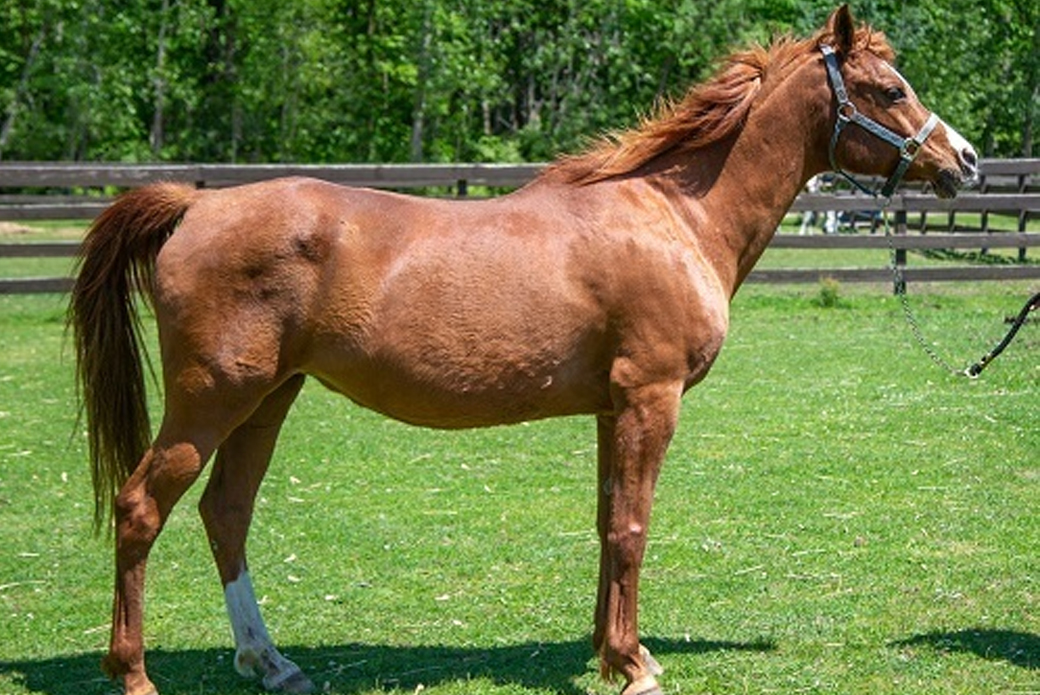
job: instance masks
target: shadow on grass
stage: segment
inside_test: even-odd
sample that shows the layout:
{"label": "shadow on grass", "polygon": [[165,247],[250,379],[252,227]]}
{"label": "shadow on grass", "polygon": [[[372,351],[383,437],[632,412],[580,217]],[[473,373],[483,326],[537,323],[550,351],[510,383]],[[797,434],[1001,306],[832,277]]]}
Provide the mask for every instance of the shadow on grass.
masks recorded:
{"label": "shadow on grass", "polygon": [[942,652],[968,652],[988,660],[1002,660],[1019,667],[1032,670],[1040,670],[1040,636],[1028,633],[1006,630],[980,629],[969,629],[953,632],[937,631],[916,636],[893,643],[899,647],[911,647],[926,646]]}
{"label": "shadow on grass", "polygon": [[[352,644],[317,647],[283,647],[283,653],[298,663],[321,690],[327,686],[328,692],[347,694],[373,690],[412,692],[423,686],[482,679],[498,685],[547,690],[565,695],[586,695],[575,679],[588,673],[593,655],[589,640],[564,642],[528,643],[489,648],[434,646],[399,646]],[[198,695],[202,694],[251,695],[263,691],[258,682],[242,679],[233,670],[231,649],[182,650],[171,651],[158,648],[147,651],[148,672],[162,695]],[[42,659],[0,662],[0,677],[22,686],[27,692],[51,695],[99,695],[119,692],[115,686],[99,674],[100,653],[94,653]],[[767,652],[776,649],[770,641],[741,642],[682,640],[650,638],[643,642],[655,655],[705,653],[719,651],[746,651]]]}

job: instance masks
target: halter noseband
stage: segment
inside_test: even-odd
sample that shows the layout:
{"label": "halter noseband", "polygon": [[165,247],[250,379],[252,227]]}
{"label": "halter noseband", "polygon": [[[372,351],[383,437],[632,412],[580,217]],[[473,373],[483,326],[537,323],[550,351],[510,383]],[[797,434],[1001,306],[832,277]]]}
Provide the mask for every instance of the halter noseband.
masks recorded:
{"label": "halter noseband", "polygon": [[[928,137],[940,120],[933,112],[915,136],[904,138],[876,121],[862,114],[850,100],[842,77],[834,49],[828,45],[823,45],[819,47],[823,54],[829,81],[837,101],[837,118],[829,146],[829,159],[832,170],[845,178],[859,190],[874,197],[890,198]],[[835,152],[839,137],[844,129],[850,123],[854,123],[899,149],[900,160],[896,167],[880,190],[871,190],[837,165]]]}

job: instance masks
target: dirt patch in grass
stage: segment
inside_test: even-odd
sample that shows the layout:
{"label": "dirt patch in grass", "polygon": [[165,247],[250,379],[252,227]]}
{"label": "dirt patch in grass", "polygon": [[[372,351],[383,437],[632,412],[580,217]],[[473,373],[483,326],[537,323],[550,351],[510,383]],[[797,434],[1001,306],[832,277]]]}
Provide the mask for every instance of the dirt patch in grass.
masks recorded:
{"label": "dirt patch in grass", "polygon": [[11,236],[27,234],[37,231],[31,227],[13,222],[0,222],[0,236]]}
{"label": "dirt patch in grass", "polygon": [[81,223],[74,221],[61,221],[37,223],[25,223],[9,221],[0,221],[0,239],[36,241],[46,241],[72,239],[78,239],[82,237],[87,226],[87,222]]}

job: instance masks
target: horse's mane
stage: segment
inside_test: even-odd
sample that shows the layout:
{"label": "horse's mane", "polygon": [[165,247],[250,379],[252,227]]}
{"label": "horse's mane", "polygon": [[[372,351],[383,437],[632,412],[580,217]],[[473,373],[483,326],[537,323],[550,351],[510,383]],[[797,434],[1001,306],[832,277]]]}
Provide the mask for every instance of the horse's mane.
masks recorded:
{"label": "horse's mane", "polygon": [[[769,70],[781,68],[796,59],[818,50],[821,45],[835,43],[835,36],[825,30],[806,40],[797,40],[788,35],[777,38],[767,49],[757,44],[724,58],[714,77],[694,87],[679,101],[666,100],[658,104],[654,114],[644,118],[636,128],[604,135],[582,153],[560,157],[545,170],[543,176],[559,177],[571,183],[586,184],[632,173],[658,156],[673,150],[690,151],[715,143],[741,128]],[[883,33],[862,25],[856,31],[852,50],[867,50],[889,61],[894,60],[894,52]]]}

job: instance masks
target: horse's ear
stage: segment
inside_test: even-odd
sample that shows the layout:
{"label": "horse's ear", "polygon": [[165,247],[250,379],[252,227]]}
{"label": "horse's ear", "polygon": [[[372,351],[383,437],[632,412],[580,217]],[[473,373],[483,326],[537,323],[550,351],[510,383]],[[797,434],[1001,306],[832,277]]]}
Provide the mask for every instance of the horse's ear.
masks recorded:
{"label": "horse's ear", "polygon": [[841,54],[847,54],[852,49],[855,32],[854,24],[850,9],[847,4],[843,4],[832,13],[826,25],[826,33],[833,36],[835,51]]}

